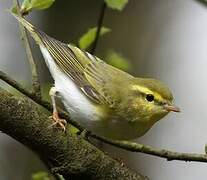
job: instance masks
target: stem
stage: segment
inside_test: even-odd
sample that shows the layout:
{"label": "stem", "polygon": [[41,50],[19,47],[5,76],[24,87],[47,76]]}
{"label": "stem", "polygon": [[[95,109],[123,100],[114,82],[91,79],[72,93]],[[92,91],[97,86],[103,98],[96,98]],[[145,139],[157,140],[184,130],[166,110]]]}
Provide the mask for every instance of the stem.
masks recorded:
{"label": "stem", "polygon": [[183,153],[175,152],[163,149],[156,149],[152,147],[145,145],[132,142],[128,141],[123,141],[107,139],[108,138],[98,136],[94,134],[91,134],[90,136],[96,139],[98,139],[105,143],[115,146],[119,148],[124,149],[128,151],[134,152],[138,152],[155,156],[169,160],[167,161],[177,160],[189,162],[191,161],[198,162],[207,162],[207,156],[206,154],[188,153]]}
{"label": "stem", "polygon": [[91,52],[91,54],[95,54],[96,49],[97,47],[100,34],[101,29],[103,22],[104,17],[106,8],[107,7],[105,2],[104,2],[101,8],[101,10],[98,21],[97,25],[97,29],[95,38]]}
{"label": "stem", "polygon": [[[23,43],[25,47],[26,53],[30,66],[32,77],[32,85],[34,93],[38,95],[40,98],[41,96],[41,90],[40,83],[38,77],[37,70],[37,66],[34,60],[34,58],[31,50],[31,46],[29,41],[27,32],[25,28],[19,23],[19,27],[21,34]],[[16,1],[17,11],[20,16],[22,16],[22,13],[20,11],[20,4],[18,0],[14,0]]]}

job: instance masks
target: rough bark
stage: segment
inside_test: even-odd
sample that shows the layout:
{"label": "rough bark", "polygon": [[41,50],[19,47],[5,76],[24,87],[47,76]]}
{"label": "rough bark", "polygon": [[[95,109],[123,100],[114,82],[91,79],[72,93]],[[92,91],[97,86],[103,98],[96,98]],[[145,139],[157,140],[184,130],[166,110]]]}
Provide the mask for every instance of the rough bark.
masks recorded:
{"label": "rough bark", "polygon": [[47,114],[43,113],[35,103],[26,97],[16,97],[12,95],[4,90],[0,89],[0,130],[28,147],[38,154],[40,158],[44,161],[53,172],[57,172],[63,175],[65,179],[105,179],[103,180],[112,179],[142,180],[146,178],[139,174],[134,172],[128,168],[123,166],[119,163],[98,149],[78,135],[71,134],[70,132],[64,133],[59,129],[54,127],[50,128],[51,123],[51,119],[49,119]]}

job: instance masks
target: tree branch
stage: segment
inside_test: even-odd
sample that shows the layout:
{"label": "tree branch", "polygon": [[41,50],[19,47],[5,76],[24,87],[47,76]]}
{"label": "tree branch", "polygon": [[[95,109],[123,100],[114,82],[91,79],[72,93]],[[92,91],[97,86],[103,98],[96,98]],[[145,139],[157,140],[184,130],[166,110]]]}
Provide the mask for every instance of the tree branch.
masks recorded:
{"label": "tree branch", "polygon": [[38,95],[33,92],[28,90],[25,88],[20,84],[16,81],[11,78],[5,73],[1,71],[0,72],[0,79],[4,81],[17,90],[26,96],[30,98],[34,101],[40,105],[44,107],[50,111],[52,110],[52,108],[51,104],[46,101],[42,100]]}
{"label": "tree branch", "polygon": [[69,179],[98,179],[102,180],[117,179],[145,180],[143,176],[132,171],[126,167],[121,166],[120,163],[114,160],[92,145],[79,136],[69,133],[68,128],[65,134],[60,129],[53,127],[49,128],[52,122],[44,113],[39,110],[37,105],[32,101],[25,97],[22,98],[13,96],[4,90],[0,89],[0,130],[27,146],[37,153],[40,157],[48,166],[52,172],[62,174],[66,180]]}
{"label": "tree branch", "polygon": [[[173,160],[191,161],[202,162],[207,162],[207,155],[205,154],[187,153],[183,153],[175,152],[163,149],[155,149],[152,147],[132,142],[126,141],[119,141],[113,140],[98,136],[90,132],[89,135],[91,137],[99,140],[111,145],[124,149],[128,151],[137,152],[139,152],[156,156],[167,159],[168,161]],[[29,91],[25,89],[19,84],[17,82],[10,78],[4,73],[0,71],[0,79],[1,79],[6,82],[10,85],[18,90],[22,93],[30,98],[38,104],[44,107],[48,110],[52,112],[52,108],[51,104],[46,101],[43,100],[38,98],[35,94],[30,93]],[[65,118],[68,122],[76,127],[83,132],[84,128],[77,123],[78,122],[71,120],[65,111],[59,110],[60,111],[60,115]]]}
{"label": "tree branch", "polygon": [[[30,66],[32,77],[32,85],[34,93],[38,96],[41,97],[41,89],[39,79],[38,80],[37,66],[34,60],[33,53],[32,55],[31,47],[28,37],[28,33],[27,33],[25,28],[20,24],[22,23],[19,23],[19,27],[23,43],[25,47],[26,53]],[[22,16],[22,14],[20,10],[20,5],[18,0],[15,0],[16,2],[17,11],[20,16]]]}
{"label": "tree branch", "polygon": [[100,33],[103,22],[104,17],[106,8],[107,7],[105,2],[103,2],[103,4],[101,8],[100,14],[97,25],[97,29],[95,38],[91,52],[91,54],[95,54],[95,53],[98,43]]}
{"label": "tree branch", "polygon": [[[45,108],[49,111],[51,112],[53,111],[51,103],[48,102],[44,100],[38,96],[34,93],[30,91],[25,88],[20,84],[16,81],[11,78],[5,73],[1,71],[0,72],[0,79],[2,80],[20,92],[24,95],[28,97],[41,106]],[[80,126],[77,122],[69,118],[68,113],[58,108],[59,113],[61,116],[62,117],[66,119],[67,121],[68,122],[83,132],[84,128]]]}
{"label": "tree branch", "polygon": [[167,159],[168,161],[177,160],[183,161],[203,162],[207,162],[207,155],[205,154],[187,153],[183,153],[175,152],[163,149],[156,149],[152,147],[141,144],[136,143],[127,141],[123,141],[113,140],[102,137],[96,136],[98,135],[93,134],[92,137],[106,143],[120,148],[128,151],[135,152],[139,152]]}

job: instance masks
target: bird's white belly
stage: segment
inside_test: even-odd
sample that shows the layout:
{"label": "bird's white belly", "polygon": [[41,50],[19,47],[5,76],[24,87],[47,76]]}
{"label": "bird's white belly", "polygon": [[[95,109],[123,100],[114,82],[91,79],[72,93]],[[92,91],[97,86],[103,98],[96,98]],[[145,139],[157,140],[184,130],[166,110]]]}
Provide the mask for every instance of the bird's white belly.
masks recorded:
{"label": "bird's white belly", "polygon": [[97,112],[97,109],[90,101],[81,91],[75,84],[67,75],[63,73],[55,63],[53,59],[47,50],[44,46],[40,46],[40,48],[51,74],[54,79],[55,83],[55,87],[59,93],[61,97],[61,99],[65,107],[70,114],[72,118],[80,121],[96,121],[100,119],[100,118]]}

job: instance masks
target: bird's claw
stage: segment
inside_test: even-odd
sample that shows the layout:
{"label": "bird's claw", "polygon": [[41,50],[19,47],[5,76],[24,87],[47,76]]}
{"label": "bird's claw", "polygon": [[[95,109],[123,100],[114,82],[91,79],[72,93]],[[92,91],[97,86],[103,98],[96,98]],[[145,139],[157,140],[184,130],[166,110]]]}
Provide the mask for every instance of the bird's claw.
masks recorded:
{"label": "bird's claw", "polygon": [[66,129],[67,121],[65,119],[61,119],[58,114],[57,112],[53,112],[53,115],[48,118],[52,119],[53,122],[51,126],[49,127],[51,127],[58,125],[65,133]]}

